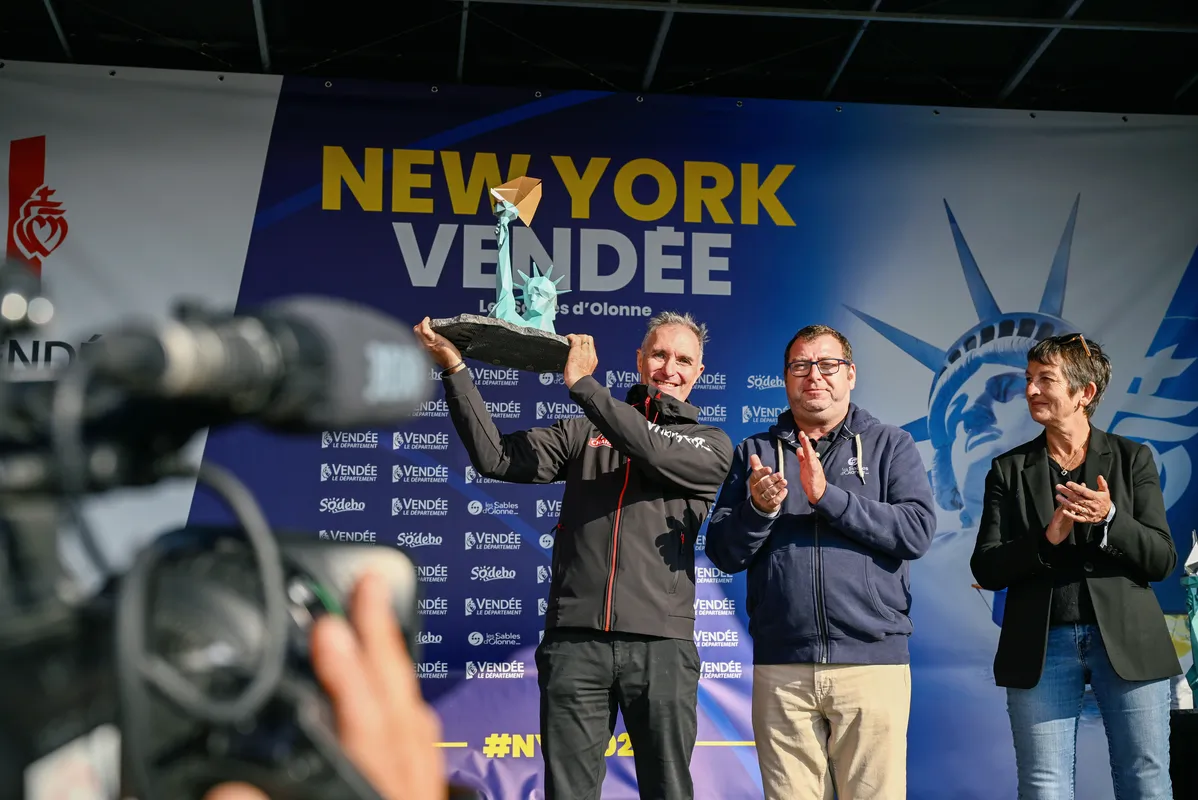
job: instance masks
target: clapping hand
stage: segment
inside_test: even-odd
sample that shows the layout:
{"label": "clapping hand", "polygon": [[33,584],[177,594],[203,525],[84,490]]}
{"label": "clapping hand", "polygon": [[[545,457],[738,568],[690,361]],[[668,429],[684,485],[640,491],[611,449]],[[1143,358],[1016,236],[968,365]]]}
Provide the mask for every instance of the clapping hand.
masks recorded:
{"label": "clapping hand", "polygon": [[1054,546],[1059,544],[1066,539],[1071,533],[1073,529],[1073,519],[1069,514],[1064,506],[1058,505],[1048,526],[1046,532],[1046,539]]}
{"label": "clapping hand", "polygon": [[800,431],[800,443],[798,454],[800,465],[800,480],[804,491],[810,504],[814,505],[822,498],[827,486],[826,478],[819,455],[815,450],[812,441],[804,432]]}
{"label": "clapping hand", "polygon": [[1066,540],[1072,531],[1075,522],[1095,524],[1104,521],[1109,513],[1111,506],[1109,487],[1104,477],[1100,475],[1097,479],[1098,489],[1092,490],[1086,487],[1084,483],[1069,482],[1055,485],[1057,506],[1046,532],[1046,537],[1051,544],[1057,545]]}
{"label": "clapping hand", "polygon": [[1083,483],[1068,482],[1056,485],[1056,500],[1067,515],[1076,522],[1097,523],[1104,521],[1109,513],[1112,502],[1110,497],[1109,488],[1103,476],[1099,475],[1097,479],[1098,490],[1091,490]]}
{"label": "clapping hand", "polygon": [[751,454],[750,461],[749,491],[753,504],[762,512],[771,515],[777,512],[781,507],[788,493],[786,486],[787,482],[783,476],[775,473],[772,468],[763,465],[757,454]]}

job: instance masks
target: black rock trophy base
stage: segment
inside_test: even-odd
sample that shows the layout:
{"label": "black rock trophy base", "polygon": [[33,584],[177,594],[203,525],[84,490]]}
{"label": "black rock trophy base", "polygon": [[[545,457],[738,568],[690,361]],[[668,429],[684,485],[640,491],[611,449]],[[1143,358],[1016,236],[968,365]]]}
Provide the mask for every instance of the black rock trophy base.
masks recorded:
{"label": "black rock trophy base", "polygon": [[451,318],[431,320],[432,329],[450,341],[460,350],[464,357],[497,366],[541,373],[561,373],[564,369],[570,347],[565,337],[525,326],[519,326],[500,319],[470,314],[464,314]]}

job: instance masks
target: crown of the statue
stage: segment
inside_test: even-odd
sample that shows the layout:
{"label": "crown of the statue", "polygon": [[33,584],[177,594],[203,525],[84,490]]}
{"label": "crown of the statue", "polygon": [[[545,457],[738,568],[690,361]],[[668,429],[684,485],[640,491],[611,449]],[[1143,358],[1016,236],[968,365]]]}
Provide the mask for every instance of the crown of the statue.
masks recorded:
{"label": "crown of the statue", "polygon": [[542,196],[542,183],[540,179],[523,176],[491,189],[492,196],[497,200],[502,200],[515,208],[518,218],[526,225],[530,226]]}

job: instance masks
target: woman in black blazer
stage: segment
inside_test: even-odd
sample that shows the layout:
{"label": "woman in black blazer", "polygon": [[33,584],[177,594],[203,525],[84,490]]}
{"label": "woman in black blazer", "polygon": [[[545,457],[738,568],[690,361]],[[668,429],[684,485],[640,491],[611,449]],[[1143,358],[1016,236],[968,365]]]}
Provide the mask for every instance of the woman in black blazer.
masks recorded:
{"label": "woman in black blazer", "polygon": [[994,671],[997,685],[1006,687],[1016,756],[1020,800],[1073,797],[1076,732],[1087,682],[1095,692],[1110,746],[1112,776],[1118,800],[1173,800],[1169,774],[1170,678],[1182,673],[1161,608],[1149,583],[1166,579],[1176,567],[1177,554],[1167,521],[1156,464],[1147,446],[1094,428],[1089,421],[1110,380],[1110,361],[1098,345],[1075,333],[1041,340],[1028,354],[1026,398],[1032,418],[1044,426],[1044,434],[996,458],[987,477],[984,510],[970,567],[978,584],[988,590],[1008,589]]}

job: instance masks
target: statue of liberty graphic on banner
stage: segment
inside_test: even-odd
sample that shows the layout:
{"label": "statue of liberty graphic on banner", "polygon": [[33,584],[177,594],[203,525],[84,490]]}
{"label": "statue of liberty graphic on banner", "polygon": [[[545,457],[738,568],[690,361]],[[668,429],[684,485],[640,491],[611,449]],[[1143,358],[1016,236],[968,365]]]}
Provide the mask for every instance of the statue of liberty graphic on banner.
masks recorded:
{"label": "statue of liberty graphic on banner", "polygon": [[[1009,779],[1013,791],[1013,756],[1003,690],[994,685],[992,668],[1006,592],[987,593],[974,585],[969,565],[982,511],[985,480],[993,458],[1042,432],[1028,414],[1024,393],[1028,350],[1045,337],[1073,331],[1092,336],[1064,316],[1071,250],[1081,196],[1075,198],[1035,310],[1002,310],[996,301],[946,200],[948,223],[978,321],[945,349],[924,341],[854,307],[848,310],[932,373],[927,416],[904,425],[917,442],[927,442],[933,449],[929,473],[937,504],[958,516],[959,526],[939,532],[928,556],[912,564],[912,666],[919,676],[913,683],[911,729],[921,731],[912,743],[910,772],[912,797],[922,795],[918,780],[936,784],[955,752],[975,758],[978,741],[993,741],[996,789]],[[1194,351],[1198,335],[1198,254],[1197,250],[1143,364],[1130,365],[1136,377],[1129,386],[1113,387],[1104,403],[1115,416],[1104,428],[1147,443],[1158,461],[1167,509],[1185,495],[1190,485],[1193,439],[1198,430],[1198,370],[1183,375],[1196,360],[1176,350]],[[1078,757],[1106,760],[1107,744],[1093,693],[1087,689],[1078,743]],[[1102,776],[1105,786],[1086,787],[1079,772],[1079,793],[1088,788],[1110,794],[1109,776]],[[1181,320],[1188,320],[1188,335],[1177,329]]]}

